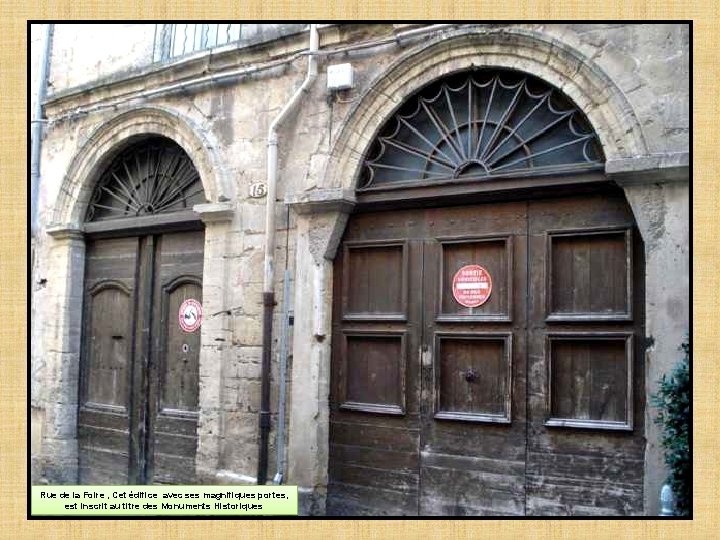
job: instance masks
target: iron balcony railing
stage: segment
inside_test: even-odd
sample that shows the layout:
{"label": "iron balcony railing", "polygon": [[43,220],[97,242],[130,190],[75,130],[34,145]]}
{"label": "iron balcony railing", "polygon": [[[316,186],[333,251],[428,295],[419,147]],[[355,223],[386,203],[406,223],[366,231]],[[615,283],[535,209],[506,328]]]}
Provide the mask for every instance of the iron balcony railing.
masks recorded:
{"label": "iron balcony railing", "polygon": [[209,24],[183,23],[181,24],[156,24],[155,31],[153,53],[153,62],[159,62],[224,45],[240,41],[241,37],[241,24]]}

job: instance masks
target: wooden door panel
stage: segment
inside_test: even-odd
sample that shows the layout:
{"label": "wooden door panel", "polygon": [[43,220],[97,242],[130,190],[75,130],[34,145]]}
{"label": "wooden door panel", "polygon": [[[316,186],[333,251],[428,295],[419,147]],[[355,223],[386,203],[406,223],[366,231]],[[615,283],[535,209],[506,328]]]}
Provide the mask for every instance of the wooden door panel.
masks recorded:
{"label": "wooden door panel", "polygon": [[344,361],[338,376],[339,382],[339,405],[341,409],[392,414],[405,414],[405,383],[406,351],[404,333],[355,332],[345,331],[342,336],[342,357]]}
{"label": "wooden door panel", "polygon": [[[468,320],[474,318],[480,320],[494,320],[510,322],[511,318],[513,296],[512,285],[512,236],[505,237],[467,238],[451,240],[440,240],[441,248],[442,279],[440,283],[440,319],[450,321],[454,318],[458,320]],[[467,265],[479,265],[486,269],[492,277],[492,293],[485,303],[477,307],[467,307],[457,302],[452,293],[453,278],[460,268]]]}
{"label": "wooden door panel", "polygon": [[[427,457],[423,456],[422,483],[422,515],[431,516],[518,516],[524,514],[524,485],[516,479],[523,476],[524,462],[513,462],[514,467],[508,468],[502,473],[498,473],[494,464],[490,465],[485,461],[474,458],[460,459],[455,457],[445,463],[436,452]],[[431,463],[438,463],[437,467]]]}
{"label": "wooden door panel", "polygon": [[[78,430],[78,438],[82,437],[84,441],[79,448],[79,484],[86,485],[123,485],[128,483],[128,460],[126,443],[124,451],[120,448],[102,443],[104,447],[90,446],[87,437],[87,431],[85,427]],[[127,435],[124,439],[127,443]]]}
{"label": "wooden door panel", "polygon": [[102,280],[117,280],[131,288],[135,286],[138,243],[138,237],[129,237],[98,240],[88,240],[86,244],[85,289],[89,290]]}
{"label": "wooden door panel", "polygon": [[[372,423],[363,423],[356,421],[334,421],[333,428],[332,444],[350,446],[358,439],[362,440],[369,446],[378,450],[413,454],[417,454],[418,432],[418,427],[403,429],[394,425],[380,425]],[[368,416],[368,421],[372,418]]]}
{"label": "wooden door panel", "polygon": [[632,318],[632,229],[607,230],[603,228],[598,230],[588,229],[572,232],[548,233],[547,319],[553,321],[591,320],[628,320]]}
{"label": "wooden door panel", "polygon": [[419,372],[417,357],[420,349],[422,281],[422,235],[418,228],[423,225],[422,210],[354,216],[349,224],[335,264],[332,377],[330,401],[330,449],[327,509],[329,515],[417,515],[419,456],[418,452]]}
{"label": "wooden door panel", "polygon": [[85,332],[82,360],[78,433],[80,464],[80,484],[120,484],[148,482],[193,483],[197,440],[198,371],[200,332],[185,334],[179,328],[177,314],[181,302],[189,296],[201,301],[201,288],[204,235],[201,231],[142,237],[94,240],[88,241],[86,265]]}
{"label": "wooden door panel", "polygon": [[[525,333],[526,203],[508,203],[429,210],[425,253],[424,344],[433,353],[422,369],[423,411],[421,418],[421,490],[419,511],[421,515],[522,515],[524,510],[525,430]],[[493,289],[486,303],[476,308],[464,308],[453,297],[453,276],[461,266],[479,264],[491,274]]]}
{"label": "wooden door panel", "polygon": [[631,212],[621,193],[609,191],[598,196],[532,201],[529,205],[529,258],[535,271],[529,273],[528,401],[527,514],[532,515],[637,515],[643,512],[643,482],[642,477],[644,450],[643,421],[644,402],[642,352],[637,338],[644,335],[642,295],[642,243],[635,229]]}
{"label": "wooden door panel", "polygon": [[130,290],[118,281],[103,281],[89,291],[88,314],[92,337],[88,345],[88,353],[86,365],[86,374],[85,405],[106,405],[119,408],[127,413],[128,401],[128,387],[131,357],[132,333],[128,315],[132,313],[132,299]]}
{"label": "wooden door panel", "polygon": [[394,243],[382,241],[372,243],[362,242],[356,243],[346,242],[343,247],[345,260],[342,298],[343,302],[343,320],[405,320],[407,316],[407,294],[408,250],[405,242]]}
{"label": "wooden door panel", "polygon": [[202,300],[202,288],[197,276],[181,276],[163,288],[161,306],[163,321],[161,338],[163,342],[159,350],[162,355],[159,380],[160,412],[173,411],[183,411],[196,412],[198,407],[198,387],[200,336],[200,331],[189,333],[183,331],[178,324],[178,313],[183,302],[187,299]]}
{"label": "wooden door panel", "polygon": [[153,333],[153,359],[149,367],[149,406],[147,482],[180,484],[195,482],[195,461],[197,438],[199,376],[200,329],[189,333],[179,327],[178,312],[183,301],[190,298],[202,302],[202,284],[204,237],[202,230],[161,235],[157,243],[154,272]]}
{"label": "wooden door panel", "polygon": [[129,238],[87,243],[85,278],[86,285],[85,302],[85,316],[78,418],[79,480],[83,484],[123,484],[128,482],[129,454],[129,388],[134,359],[133,349],[134,339],[133,325],[135,277],[138,243],[137,238]]}
{"label": "wooden door panel", "polygon": [[[404,490],[405,482],[401,482],[396,486],[389,482],[394,481],[393,470],[385,471],[377,477],[371,469],[364,470],[361,474],[355,477],[355,483],[341,482],[337,476],[336,471],[345,465],[332,461],[329,466],[329,471],[334,482],[328,486],[328,494],[326,512],[328,516],[417,516],[417,488]],[[417,484],[417,473],[409,481],[410,485]],[[386,489],[376,487],[384,484]],[[387,490],[388,485],[394,486]],[[347,476],[342,478],[347,481]]]}
{"label": "wooden door panel", "polygon": [[[348,488],[352,486],[365,486],[372,489],[385,490],[389,484],[398,495],[398,499],[405,497],[416,499],[417,485],[417,474],[415,469],[409,472],[401,468],[390,470],[384,470],[383,475],[372,474],[373,466],[351,464],[345,461],[334,460],[329,472],[337,484],[341,484]],[[414,508],[410,514],[415,514],[418,510]],[[417,468],[416,462],[413,469]],[[335,451],[340,450],[336,447]]]}
{"label": "wooden door panel", "polygon": [[545,425],[632,430],[632,341],[632,334],[622,333],[606,334],[548,333],[547,358],[549,374],[548,393],[548,419]]}
{"label": "wooden door panel", "polygon": [[511,405],[512,357],[511,334],[450,334],[437,332],[436,336],[435,355],[436,359],[435,382],[435,419],[506,423],[511,423]]}
{"label": "wooden door panel", "polygon": [[[526,514],[532,516],[544,516],[553,517],[570,515],[575,516],[615,516],[636,515],[641,511],[641,507],[628,502],[636,497],[637,486],[629,484],[625,485],[614,483],[612,488],[608,488],[606,482],[602,480],[594,483],[587,481],[577,484],[569,484],[562,479],[558,484],[551,478],[541,478],[535,475],[529,475],[527,485],[528,496]],[[582,467],[596,467],[604,465],[602,461],[585,462]],[[622,461],[623,466],[642,468],[642,463]],[[593,491],[592,495],[589,494],[589,489]],[[531,453],[528,458],[535,456]]]}

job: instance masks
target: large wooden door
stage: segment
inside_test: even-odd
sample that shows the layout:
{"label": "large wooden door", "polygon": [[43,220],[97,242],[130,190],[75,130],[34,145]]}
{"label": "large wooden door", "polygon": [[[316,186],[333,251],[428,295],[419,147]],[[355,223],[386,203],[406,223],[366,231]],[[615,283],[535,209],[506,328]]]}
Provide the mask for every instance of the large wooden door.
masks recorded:
{"label": "large wooden door", "polygon": [[[642,512],[642,361],[637,337],[642,336],[642,255],[632,216],[621,194],[611,193],[593,196],[361,214],[351,218],[336,264],[332,375],[328,512],[332,514],[449,515],[636,514]],[[490,298],[478,308],[464,307],[453,298],[452,283],[457,270],[468,265],[482,265],[493,279]]]}
{"label": "large wooden door", "polygon": [[79,464],[79,483],[87,484],[193,483],[194,461],[197,442],[198,377],[200,340],[200,330],[187,334],[178,325],[178,310],[184,299],[193,298],[201,302],[204,234],[201,230],[135,237],[88,240],[86,257],[84,331],[78,418]]}

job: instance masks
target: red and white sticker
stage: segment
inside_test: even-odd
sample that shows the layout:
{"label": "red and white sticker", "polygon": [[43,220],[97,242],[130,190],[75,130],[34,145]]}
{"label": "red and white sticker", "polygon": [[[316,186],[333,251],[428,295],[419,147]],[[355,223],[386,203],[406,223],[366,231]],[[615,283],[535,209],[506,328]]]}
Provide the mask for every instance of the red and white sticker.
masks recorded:
{"label": "red and white sticker", "polygon": [[460,268],[456,273],[453,279],[452,289],[455,300],[463,306],[470,308],[478,307],[484,304],[490,297],[492,290],[492,280],[490,274],[484,267],[477,265],[467,265]]}
{"label": "red and white sticker", "polygon": [[194,332],[201,326],[203,315],[202,307],[201,303],[194,299],[186,299],[180,306],[178,315],[180,328],[185,332],[190,333]]}

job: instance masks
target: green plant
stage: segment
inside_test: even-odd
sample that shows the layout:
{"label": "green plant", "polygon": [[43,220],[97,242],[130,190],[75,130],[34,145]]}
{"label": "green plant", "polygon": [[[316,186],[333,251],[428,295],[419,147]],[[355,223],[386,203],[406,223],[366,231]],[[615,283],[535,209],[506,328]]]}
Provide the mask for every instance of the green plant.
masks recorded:
{"label": "green plant", "polygon": [[689,436],[690,430],[691,387],[689,368],[689,340],[687,335],[679,349],[683,352],[683,357],[676,365],[669,377],[665,375],[659,380],[659,391],[653,397],[653,405],[658,408],[658,414],[655,422],[662,427],[661,443],[665,450],[665,463],[669,467],[670,472],[667,482],[672,489],[675,497],[675,511],[678,516],[689,516],[692,508],[691,473],[691,457]]}

